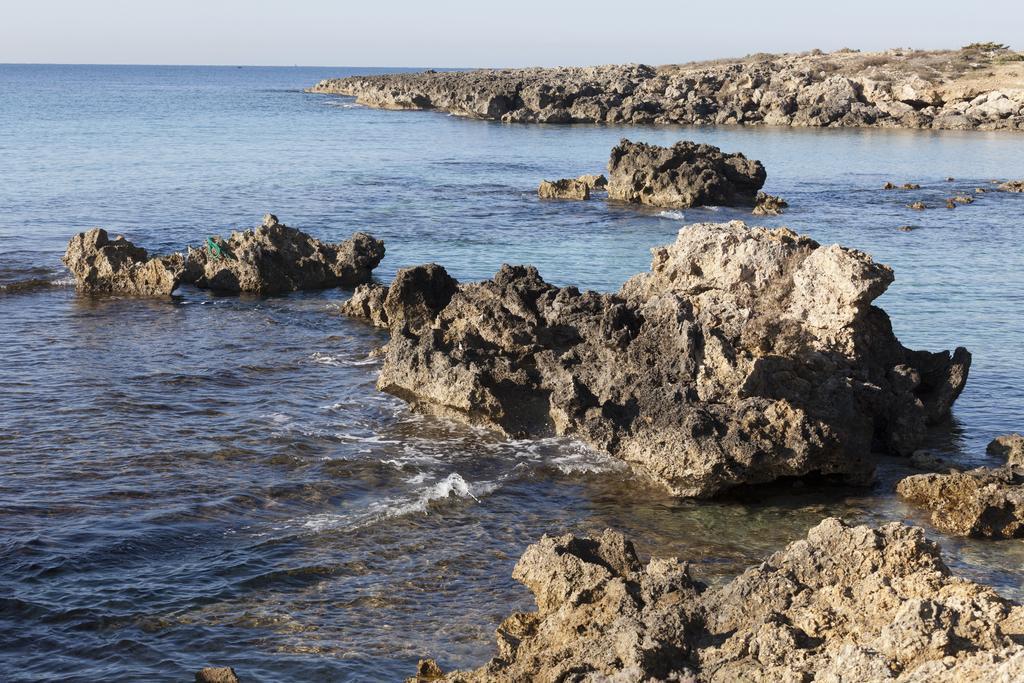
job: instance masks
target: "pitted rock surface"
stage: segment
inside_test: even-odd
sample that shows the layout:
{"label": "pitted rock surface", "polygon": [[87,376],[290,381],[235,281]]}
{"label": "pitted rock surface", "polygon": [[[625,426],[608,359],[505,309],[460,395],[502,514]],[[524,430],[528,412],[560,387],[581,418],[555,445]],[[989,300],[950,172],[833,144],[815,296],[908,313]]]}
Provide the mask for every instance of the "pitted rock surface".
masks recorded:
{"label": "pitted rock surface", "polygon": [[498,627],[498,654],[478,670],[448,673],[441,679],[450,683],[521,681],[698,681],[711,683],[789,681],[838,683],[844,681],[1012,681],[1024,679],[1024,607],[1000,597],[990,588],[953,576],[921,529],[894,523],[877,528],[851,527],[831,517],[810,530],[805,538],[768,557],[719,589],[710,589],[691,578],[689,566],[674,559],[653,559],[643,566],[630,542],[610,529],[599,537],[546,536],[526,550],[512,574],[534,594],[538,611],[511,615]]}
{"label": "pitted rock surface", "polygon": [[[818,244],[787,229],[752,228],[737,222],[685,226],[674,244],[655,249],[651,271],[631,278],[616,294],[603,294],[547,284],[533,267],[503,266],[492,280],[446,288],[430,299],[431,322],[427,325],[421,300],[406,289],[400,297],[365,291],[347,312],[390,325],[391,336],[377,385],[423,410],[518,436],[573,435],[617,457],[680,496],[712,496],[736,486],[810,475],[829,475],[853,482],[866,482],[874,470],[869,455],[875,448],[909,456],[922,441],[927,425],[943,420],[966,382],[971,356],[965,349],[935,353],[907,350],[896,340],[885,312],[871,304],[892,283],[893,271],[856,250]],[[395,312],[407,304],[415,312],[416,326],[400,324]],[[430,279],[448,280],[434,265]]]}

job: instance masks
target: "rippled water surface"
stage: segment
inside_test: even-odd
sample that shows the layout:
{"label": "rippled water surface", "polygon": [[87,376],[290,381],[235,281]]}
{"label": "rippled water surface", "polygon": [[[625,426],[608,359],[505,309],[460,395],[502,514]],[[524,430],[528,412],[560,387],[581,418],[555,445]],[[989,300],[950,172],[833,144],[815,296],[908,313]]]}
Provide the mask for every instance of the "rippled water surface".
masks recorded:
{"label": "rippled water surface", "polygon": [[[156,251],[200,243],[207,235],[256,224],[266,210],[322,238],[340,241],[358,228],[386,240],[388,254],[377,275],[386,282],[399,267],[437,260],[463,281],[489,277],[502,262],[535,264],[551,282],[608,290],[649,265],[649,248],[671,241],[682,223],[745,217],[729,209],[662,212],[587,203],[538,202],[533,192],[539,179],[601,171],[611,146],[623,136],[666,144],[687,137],[763,160],[770,174],[766,189],[791,201],[787,215],[756,222],[789,225],[820,240],[858,247],[896,268],[897,281],[881,300],[904,344],[936,350],[963,344],[975,353],[971,378],[950,425],[934,430],[929,445],[972,463],[990,464],[983,447],[994,435],[1024,428],[1024,195],[985,193],[967,207],[913,211],[904,206],[917,198],[941,208],[945,197],[991,187],[990,179],[1024,176],[1024,135],[950,132],[513,126],[462,120],[435,113],[375,111],[354,106],[350,99],[303,94],[301,88],[345,69],[305,69],[0,66],[0,680],[186,680],[204,664],[232,665],[251,680],[396,680],[411,672],[419,656],[436,655],[444,666],[479,666],[493,651],[493,628],[510,610],[531,608],[531,596],[508,576],[520,552],[543,533],[616,527],[633,536],[643,554],[673,554],[692,560],[707,581],[723,581],[832,513],[865,522],[928,520],[893,497],[894,481],[908,471],[900,460],[882,459],[877,486],[869,490],[778,490],[741,501],[676,502],[631,477],[613,462],[568,440],[520,442],[411,413],[401,401],[373,389],[383,333],[337,315],[345,290],[271,298],[219,298],[192,289],[171,300],[92,299],[75,295],[58,260],[70,235],[98,224]],[[1024,543],[953,540],[934,532],[956,572],[991,583],[1008,597],[1024,597]],[[920,191],[881,191],[884,181],[921,183]]]}

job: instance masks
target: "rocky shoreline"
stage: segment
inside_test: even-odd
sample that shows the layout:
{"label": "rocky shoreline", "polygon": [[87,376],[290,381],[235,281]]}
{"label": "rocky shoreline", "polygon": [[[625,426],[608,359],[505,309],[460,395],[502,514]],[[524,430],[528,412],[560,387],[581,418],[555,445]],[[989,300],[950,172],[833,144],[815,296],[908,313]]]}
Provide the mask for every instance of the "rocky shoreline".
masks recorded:
{"label": "rocky shoreline", "polygon": [[516,681],[663,681],[723,683],[734,681],[883,681],[918,682],[1012,681],[1024,679],[1024,605],[999,597],[992,589],[952,575],[937,546],[919,528],[893,523],[877,528],[849,526],[831,517],[809,530],[807,537],[772,555],[720,588],[709,588],[691,577],[688,564],[673,558],[654,558],[642,565],[631,542],[610,529],[598,537],[546,536],[525,551],[512,574],[534,594],[537,612],[511,614],[497,629],[497,655],[478,670],[446,673],[432,660],[423,660],[409,683],[443,680],[452,683]]}
{"label": "rocky shoreline", "polygon": [[307,92],[355,96],[360,104],[375,108],[436,110],[467,117],[515,123],[687,124],[783,125],[805,127],[881,127],[968,130],[1024,130],[1024,55],[995,44],[974,44],[955,51],[890,50],[871,54],[847,49],[831,53],[757,54],[740,59],[663,66],[625,65],[407,73],[327,79],[311,87]]}

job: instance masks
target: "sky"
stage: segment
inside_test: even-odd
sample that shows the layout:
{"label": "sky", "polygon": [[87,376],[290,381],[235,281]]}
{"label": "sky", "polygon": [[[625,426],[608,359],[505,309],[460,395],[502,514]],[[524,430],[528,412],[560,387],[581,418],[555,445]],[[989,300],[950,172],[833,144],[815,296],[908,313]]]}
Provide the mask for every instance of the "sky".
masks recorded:
{"label": "sky", "polygon": [[659,64],[769,52],[850,47],[868,51],[893,47],[956,48],[975,41],[999,41],[1024,51],[1024,0],[993,0],[977,5],[951,0],[860,0],[840,3],[727,0],[693,2],[652,0],[537,1],[372,0],[360,3],[317,0],[0,0],[0,63],[64,63],[455,67],[576,65],[633,62]]}

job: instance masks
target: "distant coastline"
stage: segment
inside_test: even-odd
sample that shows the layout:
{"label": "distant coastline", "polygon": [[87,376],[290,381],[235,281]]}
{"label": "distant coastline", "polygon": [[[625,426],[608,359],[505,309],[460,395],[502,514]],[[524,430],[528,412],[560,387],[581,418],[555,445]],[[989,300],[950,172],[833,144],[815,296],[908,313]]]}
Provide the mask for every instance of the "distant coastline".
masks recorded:
{"label": "distant coastline", "polygon": [[877,127],[964,130],[1024,130],[1024,54],[995,43],[978,43],[956,50],[930,51],[896,49],[869,54],[853,50],[780,54],[757,54],[742,58],[660,66],[632,65],[457,71],[429,71],[324,79],[306,92],[355,96],[360,104],[375,108],[436,110],[473,118],[513,123],[696,124],[779,125],[809,127]]}

